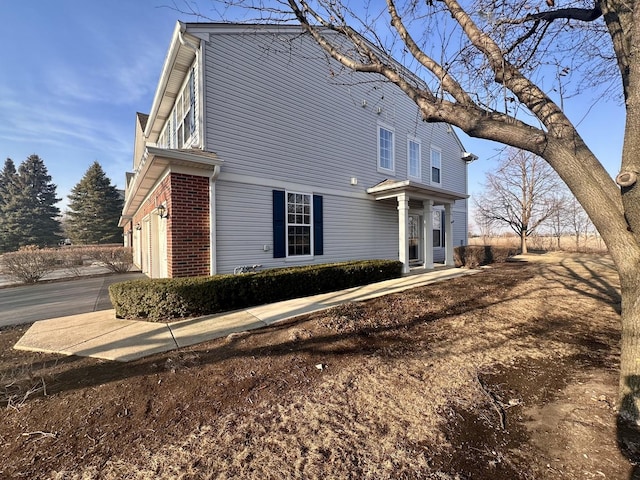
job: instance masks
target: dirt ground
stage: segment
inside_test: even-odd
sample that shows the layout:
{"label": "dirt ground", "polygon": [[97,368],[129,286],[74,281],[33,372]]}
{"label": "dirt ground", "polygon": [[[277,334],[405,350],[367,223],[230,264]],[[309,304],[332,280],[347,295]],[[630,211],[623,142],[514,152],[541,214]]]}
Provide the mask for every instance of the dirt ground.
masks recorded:
{"label": "dirt ground", "polygon": [[11,347],[28,327],[15,327],[0,331],[1,452],[0,478],[57,479],[429,479],[638,479],[637,432],[616,428],[616,397],[620,331],[617,277],[609,259],[601,255],[555,254],[529,257],[540,261],[504,264],[485,269],[481,273],[364,302],[348,304],[271,327],[124,364],[91,359],[14,351]]}

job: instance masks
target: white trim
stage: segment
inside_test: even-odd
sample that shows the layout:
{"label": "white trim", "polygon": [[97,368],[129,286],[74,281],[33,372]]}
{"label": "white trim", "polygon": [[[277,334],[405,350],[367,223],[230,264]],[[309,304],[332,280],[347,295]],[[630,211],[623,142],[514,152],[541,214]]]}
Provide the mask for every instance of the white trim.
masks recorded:
{"label": "white trim", "polygon": [[[314,229],[313,194],[308,192],[292,191],[285,190],[285,259],[314,259]],[[309,249],[310,253],[307,255],[289,255],[289,226],[290,226],[288,214],[289,194],[297,195],[301,195],[309,197]],[[300,223],[293,223],[292,226],[300,226],[304,227],[308,224]]]}
{"label": "white trim", "polygon": [[423,226],[424,246],[423,244],[424,252],[424,269],[434,269],[434,258],[433,235],[433,200],[423,200]]}
{"label": "white trim", "polygon": [[409,273],[410,269],[409,250],[408,225],[409,223],[409,198],[407,194],[402,192],[397,195],[398,222],[399,254],[399,261],[403,263],[402,273]]}
{"label": "white trim", "polygon": [[445,266],[455,266],[454,253],[453,238],[452,215],[452,210],[450,204],[446,204],[444,207],[445,214],[444,217],[445,226],[444,224],[445,238]]}
{"label": "white trim", "polygon": [[[416,137],[411,135],[407,135],[407,178],[422,182],[422,155],[421,140]],[[411,175],[411,143],[417,144],[418,148],[418,170],[417,175]]]}
{"label": "white trim", "polygon": [[210,200],[209,207],[210,237],[210,275],[215,275],[217,272],[217,228],[216,221],[217,217],[216,212],[216,181],[215,176],[212,175],[209,182],[209,192]]}
{"label": "white trim", "polygon": [[[430,145],[430,157],[429,180],[432,185],[442,186],[442,149],[434,145]],[[439,182],[435,182],[433,179],[433,168],[438,168],[439,170]],[[433,165],[434,161],[433,154],[434,151],[439,153],[439,160],[438,158],[439,165],[436,167]]]}
{"label": "white trim", "polygon": [[198,143],[202,150],[206,150],[206,137],[205,139],[206,126],[205,103],[205,95],[206,75],[204,66],[206,59],[206,42],[201,40],[198,58],[198,74],[196,86],[198,91],[196,119],[198,123],[197,127]]}
{"label": "white trim", "polygon": [[[394,128],[382,122],[377,122],[376,128],[377,150],[377,171],[381,173],[386,173],[390,174],[395,175],[395,165],[396,161],[395,148],[395,138],[396,136]],[[381,155],[380,142],[381,138],[380,134],[382,129],[388,131],[391,135],[391,168],[386,168],[381,166]]]}

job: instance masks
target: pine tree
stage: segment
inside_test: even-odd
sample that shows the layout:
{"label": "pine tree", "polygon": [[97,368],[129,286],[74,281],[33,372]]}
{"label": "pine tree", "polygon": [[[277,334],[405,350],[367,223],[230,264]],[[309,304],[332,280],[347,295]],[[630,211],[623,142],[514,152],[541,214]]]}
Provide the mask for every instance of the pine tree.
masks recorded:
{"label": "pine tree", "polygon": [[96,161],[88,169],[81,180],[72,190],[68,197],[70,201],[67,216],[67,231],[72,243],[88,244],[122,243],[122,232],[118,225],[123,206],[123,200],[121,195],[105,174],[100,164]]}
{"label": "pine tree", "polygon": [[0,252],[14,251],[25,245],[51,246],[57,243],[60,226],[58,219],[60,212],[56,204],[60,199],[56,197],[56,185],[51,183],[51,179],[43,162],[37,155],[32,155],[19,166],[17,172],[13,161],[9,158],[5,162],[4,168],[0,174]]}
{"label": "pine tree", "polygon": [[3,170],[0,173],[0,253],[15,250],[15,246],[18,242],[18,232],[15,225],[11,225],[11,210],[9,204],[11,200],[15,197],[16,191],[17,174],[14,162],[10,158],[6,158]]}
{"label": "pine tree", "polygon": [[36,245],[42,247],[55,245],[59,239],[60,223],[58,219],[60,211],[56,204],[61,199],[56,197],[56,185],[51,182],[51,178],[43,161],[39,156],[34,154],[30,156],[19,166],[16,185],[15,200],[11,199],[7,205],[11,212],[10,218],[20,227],[18,231],[19,236],[18,247],[26,245]]}

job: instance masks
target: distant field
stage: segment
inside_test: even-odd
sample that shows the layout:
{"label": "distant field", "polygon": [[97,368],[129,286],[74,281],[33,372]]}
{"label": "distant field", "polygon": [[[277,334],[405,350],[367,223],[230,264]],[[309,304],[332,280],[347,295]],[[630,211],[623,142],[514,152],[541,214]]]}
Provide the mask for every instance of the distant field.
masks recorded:
{"label": "distant field", "polygon": [[[595,235],[591,235],[586,238],[582,236],[576,242],[576,236],[561,236],[559,242],[557,237],[543,236],[535,236],[528,239],[527,245],[530,250],[541,250],[552,251],[559,250],[571,252],[601,252],[607,250],[605,245],[600,236]],[[519,238],[514,236],[476,236],[468,238],[468,245],[483,245],[506,246],[518,248],[520,243]]]}

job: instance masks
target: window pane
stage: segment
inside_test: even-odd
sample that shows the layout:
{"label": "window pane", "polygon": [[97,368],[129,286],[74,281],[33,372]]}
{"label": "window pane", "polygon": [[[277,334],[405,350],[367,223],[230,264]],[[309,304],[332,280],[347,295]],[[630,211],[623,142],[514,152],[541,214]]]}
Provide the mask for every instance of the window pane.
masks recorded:
{"label": "window pane", "polygon": [[433,229],[440,229],[441,227],[441,210],[434,210],[432,213],[432,221]]}
{"label": "window pane", "polygon": [[390,131],[384,128],[380,127],[379,130],[379,167],[382,168],[392,170],[393,168],[393,132]]}
{"label": "window pane", "polygon": [[434,183],[441,183],[440,175],[441,171],[441,152],[432,148],[431,153],[431,181]]}
{"label": "window pane", "polygon": [[441,245],[441,232],[438,228],[438,230],[434,229],[433,232],[433,246],[436,247],[440,247]]}
{"label": "window pane", "polygon": [[288,226],[288,255],[311,255],[311,236],[310,227],[306,226]]}
{"label": "window pane", "polygon": [[432,167],[432,182],[436,183],[440,183],[440,169],[435,167]]}
{"label": "window pane", "polygon": [[413,141],[409,141],[409,175],[413,177],[420,177],[420,147],[419,143]]}

